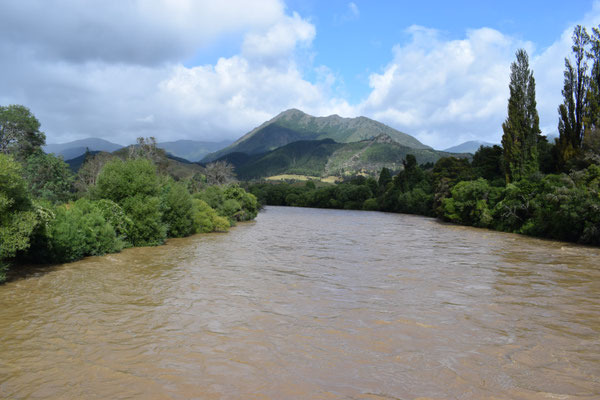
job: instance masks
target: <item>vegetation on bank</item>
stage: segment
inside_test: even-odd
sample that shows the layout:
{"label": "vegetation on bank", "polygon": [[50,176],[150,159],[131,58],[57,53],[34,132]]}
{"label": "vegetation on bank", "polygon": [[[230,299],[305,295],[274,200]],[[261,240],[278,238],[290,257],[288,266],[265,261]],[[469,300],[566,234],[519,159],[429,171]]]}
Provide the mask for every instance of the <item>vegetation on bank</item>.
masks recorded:
{"label": "vegetation on bank", "polygon": [[417,214],[435,217],[455,223],[600,246],[600,29],[594,28],[591,37],[584,27],[577,26],[573,36],[573,53],[575,61],[565,60],[563,103],[559,107],[559,138],[551,144],[540,133],[535,94],[535,82],[525,50],[517,50],[516,61],[511,65],[510,90],[507,118],[503,125],[502,146],[482,147],[474,154],[472,161],[450,157],[441,158],[434,164],[418,165],[416,157],[410,154],[405,157],[402,169],[394,173],[386,168],[382,169],[378,179],[358,176],[335,185],[318,186],[313,182],[290,184],[254,183],[247,187],[263,204],[311,207],[371,210]]}
{"label": "vegetation on bank", "polygon": [[102,153],[88,158],[77,175],[73,175],[67,164],[60,158],[42,152],[41,147],[45,141],[44,134],[39,131],[40,124],[26,107],[20,106],[0,107],[0,282],[5,280],[7,269],[25,262],[44,263],[70,262],[88,256],[117,252],[126,247],[160,245],[169,237],[182,237],[201,232],[223,232],[237,222],[254,219],[258,211],[257,199],[231,182],[230,169],[210,165],[205,174],[196,174],[190,178],[175,180],[179,176],[169,174],[169,165],[162,150],[156,148],[154,140],[139,138],[137,147],[133,147],[122,157],[109,157]]}

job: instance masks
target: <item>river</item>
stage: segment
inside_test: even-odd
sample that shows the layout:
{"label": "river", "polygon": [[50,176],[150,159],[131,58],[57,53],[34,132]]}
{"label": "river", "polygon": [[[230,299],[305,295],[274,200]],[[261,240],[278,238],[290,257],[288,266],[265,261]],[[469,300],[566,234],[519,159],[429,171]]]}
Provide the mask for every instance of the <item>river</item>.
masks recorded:
{"label": "river", "polygon": [[165,246],[129,249],[124,252],[43,269],[30,269],[27,274],[0,287],[0,397],[14,399],[528,399],[600,399],[600,249],[446,224],[422,217],[373,212],[267,207],[254,222],[241,224],[226,234],[201,235],[169,241]]}

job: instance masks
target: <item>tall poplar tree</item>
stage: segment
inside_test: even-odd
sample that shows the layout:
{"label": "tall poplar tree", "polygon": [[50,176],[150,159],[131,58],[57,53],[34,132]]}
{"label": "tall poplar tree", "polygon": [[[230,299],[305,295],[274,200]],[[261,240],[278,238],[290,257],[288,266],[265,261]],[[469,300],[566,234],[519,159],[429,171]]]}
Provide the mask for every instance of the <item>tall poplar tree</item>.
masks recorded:
{"label": "tall poplar tree", "polygon": [[577,155],[583,139],[584,131],[584,116],[586,97],[588,91],[590,80],[587,74],[588,69],[586,47],[590,43],[590,38],[585,28],[579,25],[574,28],[572,49],[575,59],[574,66],[569,58],[565,58],[564,85],[562,92],[563,96],[563,103],[558,107],[559,117],[559,139],[558,144],[560,163],[564,167],[565,163]]}
{"label": "tall poplar tree", "polygon": [[511,64],[510,85],[510,96],[508,102],[508,116],[502,127],[504,132],[502,140],[506,179],[507,183],[524,178],[539,170],[537,145],[539,136],[541,132],[539,128],[539,116],[536,108],[535,87],[535,80],[529,68],[529,60],[525,49],[519,49],[516,53],[516,61]]}

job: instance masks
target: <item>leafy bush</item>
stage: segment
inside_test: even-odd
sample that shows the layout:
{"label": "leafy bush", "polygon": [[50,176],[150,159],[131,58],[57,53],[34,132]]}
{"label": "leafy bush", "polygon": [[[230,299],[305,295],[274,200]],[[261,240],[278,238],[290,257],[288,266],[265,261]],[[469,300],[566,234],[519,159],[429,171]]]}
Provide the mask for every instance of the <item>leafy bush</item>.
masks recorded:
{"label": "leafy bush", "polygon": [[85,256],[98,255],[119,251],[123,246],[122,241],[117,238],[114,228],[104,217],[102,212],[96,203],[86,199],[81,199],[73,203],[61,206],[56,209],[54,220],[49,223],[49,241],[52,259],[57,262],[67,262],[77,260]]}
{"label": "leafy bush", "polygon": [[3,260],[14,258],[18,251],[23,251],[29,248],[31,238],[39,221],[36,214],[25,182],[21,175],[22,171],[20,166],[11,156],[0,154],[0,263],[2,267],[0,282],[3,281],[5,276],[4,271],[8,268]]}
{"label": "leafy bush", "polygon": [[233,224],[237,221],[246,221],[255,218],[258,212],[259,206],[258,202],[255,196],[236,185],[232,185],[228,187],[218,186],[211,186],[202,191],[195,194],[194,197],[205,201],[211,208],[215,209],[220,216],[225,217]]}
{"label": "leafy bush", "polygon": [[163,187],[162,200],[162,207],[163,211],[162,218],[163,222],[168,228],[167,233],[169,237],[183,237],[194,233],[193,216],[193,208],[192,197],[188,191],[187,187],[181,183],[177,183],[170,181]]}
{"label": "leafy bush", "polygon": [[128,216],[132,221],[129,237],[133,246],[149,246],[163,244],[167,236],[167,225],[163,223],[161,208],[161,201],[159,197],[140,194],[123,200],[122,206]]}
{"label": "leafy bush", "polygon": [[193,199],[192,220],[195,233],[225,232],[229,229],[230,225],[229,221],[225,218],[218,215],[216,211],[209,206],[205,201],[198,199]]}
{"label": "leafy bush", "polygon": [[492,224],[493,218],[489,206],[488,201],[490,197],[495,197],[492,188],[485,179],[479,178],[478,180],[472,181],[461,181],[452,188],[451,193],[451,197],[443,200],[442,205],[444,212],[444,217],[451,221],[456,223],[481,227],[487,227]]}
{"label": "leafy bush", "polygon": [[122,207],[110,200],[106,199],[100,199],[95,203],[105,219],[113,228],[118,238],[123,241],[125,246],[131,246],[132,244],[130,238],[133,222],[126,214]]}
{"label": "leafy bush", "polygon": [[93,191],[93,197],[100,199],[108,199],[122,205],[125,199],[136,196],[158,196],[160,188],[160,181],[154,164],[148,159],[141,158],[124,161],[117,158],[106,163],[102,169],[97,179],[95,188]]}
{"label": "leafy bush", "polygon": [[50,154],[45,154],[41,151],[27,158],[25,162],[24,174],[29,185],[30,191],[34,197],[43,199],[55,203],[63,203],[69,201],[72,197],[74,177],[70,170],[68,165],[62,159]]}
{"label": "leafy bush", "polygon": [[108,199],[120,205],[131,221],[130,228],[123,227],[128,234],[129,241],[135,246],[144,246],[162,244],[167,236],[167,226],[163,220],[162,203],[159,197],[160,191],[160,179],[157,173],[155,165],[150,160],[141,158],[124,161],[117,159],[111,160],[103,167],[96,181],[96,186],[92,191],[93,197],[100,199]]}

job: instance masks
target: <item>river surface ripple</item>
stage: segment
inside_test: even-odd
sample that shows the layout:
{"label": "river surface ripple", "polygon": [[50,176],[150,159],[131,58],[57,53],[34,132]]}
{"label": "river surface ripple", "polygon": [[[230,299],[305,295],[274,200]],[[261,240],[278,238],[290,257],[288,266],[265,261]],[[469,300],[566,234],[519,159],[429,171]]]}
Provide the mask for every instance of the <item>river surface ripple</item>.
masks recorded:
{"label": "river surface ripple", "polygon": [[128,249],[119,254],[91,258],[27,274],[0,287],[0,398],[26,399],[418,399],[600,399],[600,249],[444,224],[422,217],[372,212],[267,207],[254,222],[240,225],[227,234],[202,235],[169,241],[164,247]]}

